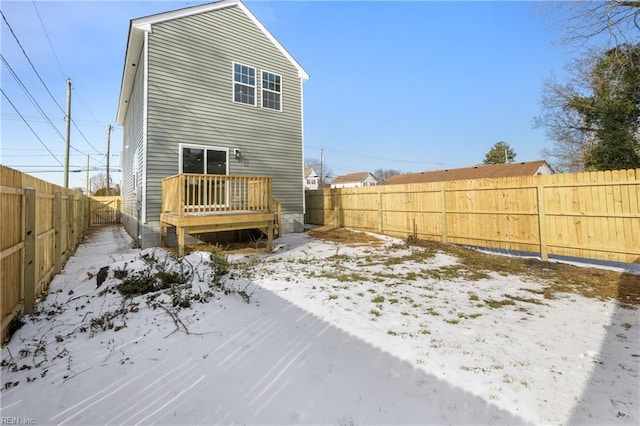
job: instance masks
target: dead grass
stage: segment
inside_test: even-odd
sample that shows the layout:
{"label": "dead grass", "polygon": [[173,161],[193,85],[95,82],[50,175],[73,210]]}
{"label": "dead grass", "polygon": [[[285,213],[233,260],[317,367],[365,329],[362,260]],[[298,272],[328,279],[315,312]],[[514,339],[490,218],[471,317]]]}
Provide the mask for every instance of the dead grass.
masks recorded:
{"label": "dead grass", "polygon": [[489,299],[484,300],[484,301],[487,305],[488,306],[492,308],[498,308],[509,305],[515,305],[514,301],[510,299],[497,300]]}
{"label": "dead grass", "polygon": [[383,244],[382,240],[376,237],[363,232],[357,232],[344,228],[339,228],[328,226],[324,226],[320,227],[314,228],[307,232],[309,236],[314,238],[353,246],[364,245],[379,246]]}
{"label": "dead grass", "polygon": [[[492,271],[503,275],[510,274],[528,277],[545,282],[546,286],[542,293],[546,299],[553,299],[557,293],[576,293],[586,297],[595,298],[601,300],[616,299],[622,307],[640,306],[640,275],[618,272],[596,268],[578,266],[553,262],[545,262],[537,259],[502,256],[489,254],[459,246],[434,242],[419,242],[419,244],[451,254],[457,257],[463,266],[471,272],[471,276],[467,275],[467,279],[474,277],[481,278],[485,272]],[[532,303],[532,300],[519,300]]]}
{"label": "dead grass", "polygon": [[[437,279],[448,279],[459,278],[471,281],[487,278],[490,271],[503,275],[516,275],[544,283],[545,287],[541,290],[523,289],[532,293],[543,295],[545,299],[552,299],[561,293],[575,293],[587,297],[605,300],[615,299],[623,307],[640,306],[640,275],[552,262],[545,262],[535,259],[493,255],[455,245],[429,241],[414,241],[415,245],[428,249],[425,253],[420,255],[421,259],[401,259],[417,261],[424,260],[439,251],[453,255],[459,259],[460,264],[452,267],[445,267],[430,271],[422,271],[427,277]],[[315,228],[308,233],[311,237],[348,245],[370,245],[379,246],[383,241],[367,233],[356,232],[343,228],[325,226]],[[528,303],[541,303],[535,299],[510,297],[504,301],[498,301],[497,306],[511,303],[515,300]]]}
{"label": "dead grass", "polygon": [[[188,254],[192,252],[202,251],[209,252],[216,246],[221,247],[223,253],[228,254],[250,254],[267,253],[266,242],[264,245],[260,243],[256,249],[256,244],[244,242],[232,242],[234,243],[214,244],[202,244],[187,246],[185,248],[185,253]],[[177,248],[170,248],[169,250],[177,256]]]}

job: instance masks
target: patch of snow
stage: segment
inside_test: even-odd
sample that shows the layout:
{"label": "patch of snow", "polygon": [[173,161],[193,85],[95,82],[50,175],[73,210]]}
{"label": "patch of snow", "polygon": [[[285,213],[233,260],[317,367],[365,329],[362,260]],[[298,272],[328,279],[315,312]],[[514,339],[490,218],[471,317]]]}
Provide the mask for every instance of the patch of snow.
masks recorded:
{"label": "patch of snow", "polygon": [[[114,270],[140,271],[146,266],[142,254],[164,261],[169,253],[162,249],[136,250],[121,227],[105,227],[94,231],[52,283],[48,297],[37,306],[41,315],[29,317],[2,352],[2,362],[15,362],[15,371],[2,367],[1,418],[33,419],[36,424],[471,424],[638,424],[640,340],[638,311],[573,294],[546,300],[541,292],[545,284],[524,277],[495,275],[476,281],[465,281],[463,273],[446,275],[458,263],[455,257],[441,252],[420,257],[419,248],[408,248],[397,239],[385,238],[382,246],[346,246],[312,239],[303,233],[276,239],[276,249],[271,254],[230,256],[230,261],[244,263],[229,284],[252,294],[248,305],[239,295],[216,292],[207,303],[196,303],[178,313],[189,334],[177,330],[176,322],[164,309],[147,307],[147,296],[135,297],[125,303],[126,315],[115,318],[113,329],[90,328],[90,322],[124,306],[120,296],[110,290],[120,281],[113,277]],[[192,292],[206,292],[213,277],[207,252],[189,254],[182,263],[194,271]],[[110,265],[109,278],[97,289],[94,275],[102,266]]]}

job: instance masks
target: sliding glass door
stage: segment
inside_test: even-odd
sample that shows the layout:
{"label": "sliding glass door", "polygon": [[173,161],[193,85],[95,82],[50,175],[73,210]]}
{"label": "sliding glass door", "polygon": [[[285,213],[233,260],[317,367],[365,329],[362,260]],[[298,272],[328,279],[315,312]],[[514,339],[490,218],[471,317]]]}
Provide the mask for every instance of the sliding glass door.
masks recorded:
{"label": "sliding glass door", "polygon": [[228,175],[228,149],[188,144],[180,144],[180,173],[201,175],[190,177],[185,181],[185,204],[187,209],[192,210],[198,206],[223,206],[228,204],[227,183],[225,179],[202,175]]}

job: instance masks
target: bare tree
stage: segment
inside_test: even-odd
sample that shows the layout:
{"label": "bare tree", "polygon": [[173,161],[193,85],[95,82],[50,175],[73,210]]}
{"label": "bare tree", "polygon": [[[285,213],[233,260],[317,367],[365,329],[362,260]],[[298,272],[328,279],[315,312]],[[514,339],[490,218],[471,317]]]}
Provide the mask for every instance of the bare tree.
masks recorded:
{"label": "bare tree", "polygon": [[582,171],[587,167],[600,170],[615,168],[635,168],[640,160],[640,147],[638,143],[638,134],[640,114],[640,94],[637,89],[640,73],[640,45],[632,45],[622,44],[599,54],[592,50],[586,56],[575,61],[567,68],[569,77],[566,83],[559,83],[553,76],[548,79],[543,90],[542,100],[543,114],[534,120],[535,127],[544,127],[549,138],[555,141],[554,147],[543,152],[558,171],[573,172]]}
{"label": "bare tree", "polygon": [[593,99],[593,89],[601,84],[593,79],[598,77],[593,72],[595,65],[604,55],[608,55],[607,65],[610,67],[611,73],[604,72],[599,75],[602,78],[637,61],[634,49],[619,49],[624,45],[634,46],[640,37],[640,1],[614,0],[602,1],[548,2],[539,4],[543,11],[547,11],[556,25],[562,28],[563,36],[560,41],[564,44],[578,48],[581,57],[570,64],[567,69],[569,76],[567,82],[559,83],[553,75],[546,81],[542,95],[543,114],[534,119],[534,126],[546,128],[548,137],[556,142],[552,148],[544,150],[543,154],[559,171],[572,172],[584,170],[590,154],[600,141],[596,136],[599,129],[589,117]]}
{"label": "bare tree", "polygon": [[392,176],[393,176],[401,174],[403,173],[399,171],[394,169],[384,169],[381,168],[377,169],[372,173],[378,182],[378,183],[382,183],[383,182]]}
{"label": "bare tree", "polygon": [[624,43],[635,43],[640,33],[640,1],[616,0],[605,0],[603,1],[548,2],[540,5],[545,9],[549,11],[554,20],[563,30],[565,34],[562,40],[564,43],[583,47],[592,42],[600,44],[607,38],[607,44],[611,47]]}
{"label": "bare tree", "polygon": [[319,159],[315,158],[306,158],[304,162],[304,167],[313,169],[318,175],[321,184],[326,183],[334,176],[332,169],[326,163],[322,163]]}
{"label": "bare tree", "polygon": [[594,60],[592,55],[573,61],[567,68],[568,80],[565,84],[558,82],[554,74],[545,81],[541,100],[543,113],[534,119],[534,128],[545,128],[547,136],[555,142],[554,147],[543,149],[542,154],[549,163],[559,172],[578,172],[583,171],[587,155],[595,145],[595,130],[586,123],[585,117],[574,109],[568,107],[572,100],[583,96],[589,92],[588,82],[589,78],[588,72]]}
{"label": "bare tree", "polygon": [[90,192],[95,195],[119,195],[120,191],[119,186],[114,187],[112,183],[113,182],[109,182],[109,193],[107,193],[107,176],[106,172],[102,172],[97,174],[90,178]]}

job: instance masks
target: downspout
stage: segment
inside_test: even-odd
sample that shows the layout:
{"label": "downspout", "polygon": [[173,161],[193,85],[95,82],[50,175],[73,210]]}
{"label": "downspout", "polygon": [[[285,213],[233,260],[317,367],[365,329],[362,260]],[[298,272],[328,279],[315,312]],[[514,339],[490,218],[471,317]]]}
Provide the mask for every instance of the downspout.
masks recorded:
{"label": "downspout", "polygon": [[148,147],[148,85],[149,81],[148,76],[148,58],[149,36],[150,29],[144,31],[143,62],[143,137],[142,181],[143,183],[142,210],[142,222],[146,224],[147,200],[147,169]]}
{"label": "downspout", "polygon": [[305,187],[304,164],[304,157],[305,159],[304,150],[304,113],[303,90],[303,86],[304,80],[300,77],[300,91],[301,123],[301,132],[302,154],[302,177],[303,189],[302,194],[303,216],[303,222],[302,227],[304,232],[305,225],[306,207],[306,192]]}

